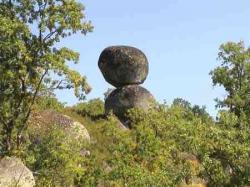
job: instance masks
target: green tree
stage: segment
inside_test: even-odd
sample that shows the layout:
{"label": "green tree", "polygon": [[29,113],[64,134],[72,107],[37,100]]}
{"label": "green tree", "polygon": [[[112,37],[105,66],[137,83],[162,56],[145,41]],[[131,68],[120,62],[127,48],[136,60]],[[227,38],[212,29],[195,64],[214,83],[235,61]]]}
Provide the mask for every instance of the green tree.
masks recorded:
{"label": "green tree", "polygon": [[212,77],[213,83],[215,85],[223,86],[226,92],[227,92],[227,96],[222,100],[217,100],[217,106],[223,108],[223,107],[230,108],[228,109],[239,117],[246,116],[250,116],[250,48],[245,48],[245,44],[241,41],[238,43],[230,42],[221,45],[218,54],[218,58],[221,62],[220,66],[216,68],[210,73]]}
{"label": "green tree", "polygon": [[67,89],[74,88],[76,96],[81,99],[91,90],[86,81],[86,78],[70,68],[68,62],[78,63],[80,54],[66,47],[59,48],[56,44],[62,40],[62,39],[78,32],[85,34],[92,31],[92,24],[85,19],[84,6],[79,2],[75,0],[0,0],[0,7],[0,80],[0,120],[1,134],[0,149],[2,154],[9,154],[20,145],[20,138],[22,133],[27,127],[27,121],[37,97],[41,90]]}
{"label": "green tree", "polygon": [[105,111],[104,106],[104,102],[99,98],[95,98],[97,99],[92,99],[87,102],[79,103],[78,104],[74,106],[74,110],[79,114],[84,117],[89,117],[93,120],[103,118],[104,116]]}
{"label": "green tree", "polygon": [[[213,122],[213,120],[212,118],[206,110],[206,106],[201,106],[201,107],[198,105],[191,105],[191,103],[181,98],[175,98],[172,104],[173,108],[177,108],[178,111],[182,111],[183,112],[183,116],[187,119],[185,120],[192,119],[195,117],[199,117],[203,122],[209,122],[207,123]],[[178,109],[180,108],[181,110]]]}
{"label": "green tree", "polygon": [[175,98],[173,101],[173,105],[175,106],[179,106],[188,110],[191,110],[192,106],[191,108],[191,103],[181,98]]}

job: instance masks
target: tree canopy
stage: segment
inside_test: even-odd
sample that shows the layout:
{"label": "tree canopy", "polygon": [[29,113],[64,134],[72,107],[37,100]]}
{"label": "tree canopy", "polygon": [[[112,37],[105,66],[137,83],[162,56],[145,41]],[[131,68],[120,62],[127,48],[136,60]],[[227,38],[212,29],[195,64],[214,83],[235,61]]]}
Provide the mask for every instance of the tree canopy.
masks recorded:
{"label": "tree canopy", "polygon": [[78,98],[84,98],[85,94],[90,91],[90,87],[86,81],[86,78],[76,71],[71,69],[68,62],[79,63],[79,54],[76,52],[66,47],[59,48],[56,44],[66,37],[79,32],[83,34],[90,32],[93,28],[90,22],[85,19],[84,6],[79,2],[75,0],[1,0],[0,3],[0,67],[0,115],[1,133],[4,139],[1,149],[5,152],[9,152],[13,147],[12,145],[14,136],[16,137],[14,142],[18,145],[19,138],[27,123],[32,107],[41,91],[52,91],[56,89],[74,88],[75,94]]}
{"label": "tree canopy", "polygon": [[250,114],[250,48],[246,48],[243,41],[237,42],[239,43],[230,42],[221,45],[218,55],[218,59],[220,60],[221,64],[220,66],[216,68],[210,73],[212,77],[213,83],[214,85],[218,85],[223,87],[228,95],[222,100],[217,99],[217,107],[224,107],[229,108],[230,111],[234,113],[239,117],[243,117],[244,115],[249,118]]}

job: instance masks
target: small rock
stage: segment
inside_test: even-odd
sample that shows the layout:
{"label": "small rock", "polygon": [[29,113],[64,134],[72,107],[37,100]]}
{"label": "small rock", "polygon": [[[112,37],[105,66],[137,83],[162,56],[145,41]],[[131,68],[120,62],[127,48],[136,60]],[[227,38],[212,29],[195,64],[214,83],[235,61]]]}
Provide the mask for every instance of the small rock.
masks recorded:
{"label": "small rock", "polygon": [[90,151],[85,149],[83,149],[80,151],[80,155],[84,157],[87,157],[91,155]]}
{"label": "small rock", "polygon": [[0,187],[10,187],[14,186],[23,187],[31,187],[35,186],[35,182],[34,177],[32,173],[22,162],[19,158],[13,157],[4,157],[4,158],[0,160]]}
{"label": "small rock", "polygon": [[121,87],[126,85],[137,84],[142,84],[145,80],[148,74],[148,70],[149,68],[147,59],[143,52],[136,48],[127,46],[114,46],[104,49],[99,58],[98,65],[106,81],[116,87]]}
{"label": "small rock", "polygon": [[90,136],[86,128],[80,123],[76,121],[72,123],[71,128],[69,128],[69,133],[71,133],[72,137],[76,138],[77,139],[83,139],[87,141],[88,142],[90,142]]}

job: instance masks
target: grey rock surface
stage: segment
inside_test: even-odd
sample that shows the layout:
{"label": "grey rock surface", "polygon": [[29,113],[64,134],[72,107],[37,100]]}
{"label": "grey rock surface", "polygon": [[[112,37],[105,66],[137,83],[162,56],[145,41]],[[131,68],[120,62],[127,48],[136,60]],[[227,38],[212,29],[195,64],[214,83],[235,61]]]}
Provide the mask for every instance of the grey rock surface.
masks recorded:
{"label": "grey rock surface", "polygon": [[112,111],[123,123],[127,120],[125,115],[128,109],[134,108],[138,108],[143,110],[146,111],[155,104],[155,100],[152,94],[146,89],[140,86],[136,85],[128,85],[130,86],[125,86],[121,88],[116,89],[108,95],[107,99],[105,101],[105,112],[106,114]]}
{"label": "grey rock surface", "polygon": [[13,157],[5,157],[0,160],[0,187],[10,187],[14,186],[23,187],[31,187],[35,186],[35,181],[32,173],[22,162],[19,158]]}
{"label": "grey rock surface", "polygon": [[137,84],[142,84],[145,80],[148,74],[148,70],[149,68],[147,59],[143,52],[136,48],[128,46],[112,46],[105,49],[104,49],[99,58],[98,65],[106,81],[116,87],[121,87],[126,85]]}
{"label": "grey rock surface", "polygon": [[[32,113],[32,114],[29,121],[30,125],[29,125],[34,131],[39,132],[46,131],[52,127],[50,126],[56,125],[62,129],[64,130],[65,134],[66,135],[75,139],[82,141],[90,142],[90,136],[87,129],[84,126],[84,125],[77,121],[75,121],[70,117],[66,115],[63,115],[57,112],[49,110],[44,110],[46,111],[40,111],[36,113]],[[37,138],[40,137],[38,133]]]}

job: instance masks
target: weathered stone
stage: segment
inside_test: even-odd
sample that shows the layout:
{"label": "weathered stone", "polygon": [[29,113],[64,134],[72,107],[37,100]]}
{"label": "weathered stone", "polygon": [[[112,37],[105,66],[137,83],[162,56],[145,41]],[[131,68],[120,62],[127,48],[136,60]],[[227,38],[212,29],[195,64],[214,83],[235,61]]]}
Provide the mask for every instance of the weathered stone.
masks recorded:
{"label": "weathered stone", "polygon": [[10,187],[14,186],[23,187],[31,187],[35,186],[35,181],[32,173],[22,162],[19,158],[11,157],[4,157],[4,158],[0,160],[0,187]]}
{"label": "weathered stone", "polygon": [[190,175],[187,177],[185,179],[180,185],[180,187],[205,187],[207,186],[207,182],[203,179],[199,177],[201,163],[200,162],[196,156],[192,154],[186,152],[182,152],[180,155],[180,158],[186,161],[186,163],[188,163],[190,167]]}
{"label": "weathered stone", "polygon": [[130,126],[126,124],[127,119],[125,115],[128,109],[134,108],[138,108],[143,110],[146,111],[152,106],[153,106],[155,101],[154,98],[150,92],[144,88],[140,86],[136,85],[128,85],[130,86],[125,86],[121,88],[116,89],[108,95],[107,99],[105,101],[105,110],[106,114],[112,111],[124,124],[126,126]]}
{"label": "weathered stone", "polygon": [[[35,131],[34,133],[39,132],[46,131],[50,130],[53,125],[56,125],[64,131],[66,135],[75,139],[82,141],[90,142],[90,136],[87,130],[84,126],[84,125],[79,122],[75,121],[67,115],[63,115],[54,111],[50,110],[46,110],[44,111],[40,111],[36,113],[32,113],[29,122],[30,123],[29,127]],[[39,141],[39,133],[35,138],[36,141]]]}
{"label": "weathered stone", "polygon": [[147,59],[143,52],[136,48],[127,46],[114,46],[104,49],[99,58],[98,65],[106,81],[116,87],[121,87],[127,85],[136,84],[140,84],[144,82],[148,74],[148,70],[149,68]]}

